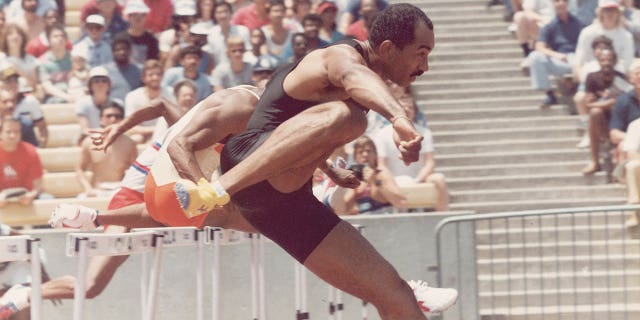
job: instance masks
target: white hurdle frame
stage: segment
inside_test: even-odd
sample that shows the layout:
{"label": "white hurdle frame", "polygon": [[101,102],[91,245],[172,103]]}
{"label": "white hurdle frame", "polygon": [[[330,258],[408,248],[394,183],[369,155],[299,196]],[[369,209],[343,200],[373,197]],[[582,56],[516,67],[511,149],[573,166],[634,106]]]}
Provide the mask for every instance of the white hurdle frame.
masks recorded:
{"label": "white hurdle frame", "polygon": [[155,320],[155,307],[160,269],[160,262],[162,254],[163,244],[163,235],[150,231],[145,232],[113,234],[89,233],[71,233],[67,235],[67,257],[78,257],[76,284],[74,290],[74,311],[73,320],[84,320],[84,308],[86,285],[86,274],[89,257],[98,256],[110,256],[140,254],[154,251],[154,258],[153,271],[150,280],[148,290],[153,293],[149,295],[147,301],[143,300],[141,304],[143,307],[143,315],[145,320]]}
{"label": "white hurdle frame", "polygon": [[40,239],[25,235],[18,236],[0,236],[0,262],[25,261],[30,260],[31,268],[31,293],[30,297],[31,301],[31,320],[41,320],[42,316],[41,277],[42,271],[39,252],[40,244]]}
{"label": "white hurdle frame", "polygon": [[[152,232],[163,236],[162,240],[163,248],[176,247],[197,246],[196,284],[196,320],[204,320],[204,240],[201,234],[204,231],[193,227],[162,227],[160,228],[136,228],[131,230],[131,232]],[[141,283],[141,293],[142,301],[148,301],[148,303],[143,305],[143,318],[147,318],[147,305],[152,306],[154,311],[157,298],[157,292],[150,291],[148,285],[152,279],[149,274],[148,261],[149,253],[143,253],[143,261]],[[150,275],[157,278],[159,273]],[[156,263],[160,264],[161,260]],[[159,258],[154,257],[154,260]]]}

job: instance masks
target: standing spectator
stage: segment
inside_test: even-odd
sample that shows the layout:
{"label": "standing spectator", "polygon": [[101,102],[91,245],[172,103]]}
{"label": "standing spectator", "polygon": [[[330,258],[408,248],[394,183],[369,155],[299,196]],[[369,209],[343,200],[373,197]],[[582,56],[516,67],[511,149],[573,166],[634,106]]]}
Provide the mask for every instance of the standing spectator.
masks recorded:
{"label": "standing spectator", "polygon": [[[163,73],[163,69],[158,60],[151,59],[145,62],[142,72],[142,78],[143,86],[128,93],[125,98],[125,115],[129,116],[138,110],[147,106],[154,100],[160,98],[170,98],[174,94],[160,85]],[[129,130],[130,137],[139,143],[145,143],[153,134],[156,124],[156,120],[143,121],[142,123]]]}
{"label": "standing spectator", "polygon": [[200,48],[193,46],[188,46],[180,50],[180,66],[174,67],[166,70],[161,83],[162,87],[171,87],[181,80],[186,79],[190,79],[196,83],[198,90],[198,101],[200,101],[212,93],[212,86],[209,77],[205,74],[198,71],[198,69],[202,56],[202,51]]}
{"label": "standing spectator", "polygon": [[285,27],[284,22],[285,5],[283,0],[270,0],[267,11],[269,20],[269,24],[261,27],[262,30],[265,35],[266,42],[269,54],[276,56],[282,59],[283,49],[286,44],[290,43],[292,32]]}
{"label": "standing spectator", "polygon": [[167,29],[171,27],[172,20],[172,16],[174,13],[174,5],[172,0],[144,0],[145,4],[149,7],[150,11],[145,21],[144,28],[150,32],[154,34],[158,34]]}
{"label": "standing spectator", "polygon": [[176,66],[179,62],[180,50],[187,46],[194,46],[201,49],[203,52],[198,71],[202,73],[209,74],[214,67],[214,60],[210,53],[212,51],[212,47],[207,43],[209,28],[203,23],[195,23],[190,26],[186,44],[175,44],[171,49],[166,59],[165,66],[165,70]]}
{"label": "standing spectator", "polygon": [[[94,0],[87,3],[81,9],[81,20],[85,22],[89,15],[97,14],[103,17],[105,21],[104,26],[105,30],[102,36],[107,43],[110,43],[112,36],[124,31],[128,28],[128,23],[122,18],[122,9],[115,0]],[[87,36],[84,29],[82,37]]]}
{"label": "standing spectator", "polygon": [[612,107],[616,102],[616,98],[621,95],[630,88],[625,75],[615,70],[617,60],[615,52],[611,50],[603,50],[598,59],[601,69],[600,71],[588,74],[586,82],[586,89],[585,104],[590,112],[589,124],[590,150],[591,162],[582,170],[583,174],[588,175],[592,174],[600,170],[599,158],[600,142],[609,140],[609,124]]}
{"label": "standing spectator", "polygon": [[[321,26],[323,22],[319,15],[315,14],[308,14],[302,21],[304,33],[306,39],[307,53],[316,49],[328,46],[329,43],[319,38],[319,31]],[[286,61],[290,60],[294,53],[293,52],[292,44],[290,43],[285,46],[283,54],[283,60]]]}
{"label": "standing spectator", "polygon": [[378,158],[379,166],[387,168],[400,186],[429,182],[434,184],[437,191],[436,201],[434,209],[438,211],[448,211],[449,199],[448,188],[443,174],[435,172],[434,146],[431,131],[426,127],[421,125],[417,120],[417,107],[412,96],[408,94],[401,96],[398,100],[405,109],[408,118],[413,120],[414,125],[423,137],[419,160],[406,166],[399,158],[400,153],[392,139],[393,133],[393,128],[391,124],[387,125],[379,131],[374,139],[378,152]]}
{"label": "standing spectator", "polygon": [[124,101],[126,94],[133,90],[142,86],[141,77],[142,76],[140,68],[136,65],[131,63],[130,61],[132,45],[129,39],[125,34],[122,33],[113,38],[111,47],[113,52],[114,61],[105,65],[105,67],[108,71],[112,84],[110,94],[111,97],[120,101]]}
{"label": "standing spectator", "polygon": [[24,30],[19,26],[15,24],[8,24],[6,26],[0,42],[3,51],[6,55],[7,61],[12,64],[20,76],[26,80],[29,86],[35,87],[37,80],[37,63],[35,58],[26,52],[27,36]]}
{"label": "standing spectator", "polygon": [[626,73],[634,57],[634,46],[632,34],[624,28],[624,20],[621,12],[621,8],[617,0],[601,0],[596,11],[597,19],[590,25],[584,28],[580,34],[576,51],[576,68],[579,75],[580,69],[587,63],[596,59],[593,52],[591,45],[594,39],[602,34],[612,40],[614,49],[619,60],[624,67],[624,72]]}
{"label": "standing spectator", "polygon": [[609,138],[613,144],[617,145],[623,141],[627,136],[626,132],[630,123],[640,118],[640,103],[638,98],[640,95],[640,62],[634,62],[630,69],[630,81],[634,90],[630,90],[619,96],[614,105],[609,124]]}
{"label": "standing spectator", "polygon": [[38,74],[43,89],[45,93],[45,103],[57,103],[72,102],[76,99],[70,95],[68,91],[68,85],[69,75],[71,68],[71,60],[70,55],[66,47],[67,37],[64,27],[61,25],[54,25],[48,29],[47,36],[50,46],[50,50],[45,53],[39,60]]}
{"label": "standing spectator", "polygon": [[231,4],[223,1],[216,4],[214,12],[214,18],[217,23],[211,30],[208,37],[208,49],[210,54],[212,55],[216,65],[220,65],[229,61],[226,52],[226,40],[232,36],[238,36],[242,38],[245,44],[245,49],[251,50],[252,46],[249,29],[244,26],[231,24],[232,8]]}
{"label": "standing spectator", "polygon": [[[30,205],[34,200],[38,198],[42,191],[42,179],[43,171],[40,159],[34,146],[28,143],[21,141],[21,125],[19,121],[10,117],[4,117],[0,124],[0,164],[3,168],[0,172],[0,190],[5,190],[11,188],[20,188],[24,191],[16,198],[21,205]],[[5,205],[9,202],[5,200],[0,200],[0,207]]]}
{"label": "standing spectator", "polygon": [[256,29],[268,24],[269,22],[268,14],[267,10],[268,0],[254,0],[253,3],[238,10],[237,10],[232,19],[231,23],[237,25],[242,25],[246,27],[250,30]]}
{"label": "standing spectator", "polygon": [[548,23],[552,18],[554,14],[554,10],[551,1],[553,0],[524,0],[523,5],[522,3],[523,10],[519,11],[514,14],[514,22],[516,26],[516,37],[523,51],[524,57],[528,56],[532,49],[530,43],[534,41],[538,35],[539,29]]}
{"label": "standing spectator", "polygon": [[211,80],[214,90],[217,91],[243,84],[251,84],[252,69],[252,65],[243,61],[243,57],[245,49],[243,40],[239,37],[229,37],[226,44],[227,50],[227,54],[229,58],[229,62],[223,64],[217,67],[212,73]]}
{"label": "standing spectator", "polygon": [[89,129],[100,127],[100,119],[101,109],[105,106],[110,104],[109,91],[111,87],[111,83],[108,72],[102,65],[91,69],[89,74],[88,87],[89,94],[79,99],[76,103],[75,110],[81,129],[81,139],[82,139],[89,134]]}
{"label": "standing spectator", "polygon": [[215,0],[196,0],[196,23],[201,23],[207,27],[207,31],[210,31],[212,27],[216,24],[215,22],[214,13],[216,5]]}
{"label": "standing spectator", "polygon": [[16,24],[20,26],[23,30],[27,31],[28,39],[31,40],[37,38],[39,34],[45,30],[45,22],[43,18],[36,13],[38,6],[38,0],[18,0],[20,1],[23,12],[14,14],[8,16],[7,22]]}
{"label": "standing spectator", "polygon": [[[38,100],[33,96],[21,94],[14,90],[10,86],[5,90],[0,91],[0,101],[2,105],[1,117],[10,116],[21,123],[21,134],[22,140],[36,147],[45,147],[48,140],[48,128]],[[3,81],[17,81],[17,77],[11,75],[8,80]]]}
{"label": "standing spectator", "polygon": [[129,27],[126,31],[117,35],[123,35],[129,38],[132,45],[131,52],[131,62],[141,67],[144,62],[149,59],[159,59],[159,44],[155,36],[145,29],[145,23],[148,18],[150,10],[145,3],[140,0],[131,0],[127,2],[123,13],[129,22]]}
{"label": "standing spectator", "polygon": [[566,0],[553,0],[553,3],[556,15],[552,21],[543,27],[539,34],[535,49],[528,57],[530,64],[531,84],[534,90],[545,91],[546,97],[542,104],[544,108],[558,103],[553,91],[548,77],[552,75],[558,78],[571,73],[574,59],[574,54],[578,41],[578,37],[583,26],[579,20],[568,12],[568,5]]}
{"label": "standing spectator", "polygon": [[164,31],[159,35],[159,39],[160,61],[164,63],[167,59],[172,47],[177,44],[183,46],[188,43],[189,29],[195,20],[196,10],[194,2],[189,0],[178,0],[175,4],[175,14],[173,17],[173,27]]}
{"label": "standing spectator", "polygon": [[[80,162],[76,169],[76,176],[84,190],[78,197],[80,198],[99,197],[110,198],[119,188],[120,182],[129,166],[134,162],[137,155],[137,147],[135,142],[126,135],[120,135],[106,151],[102,151],[92,150],[94,146],[91,139],[84,139],[81,144],[81,151]],[[100,110],[100,127],[103,128],[118,123],[124,118],[124,109],[115,102],[111,102]],[[85,172],[90,171],[94,174],[89,178]]]}
{"label": "standing spectator", "polygon": [[[27,44],[26,48],[26,52],[37,58],[43,55],[49,48],[49,43],[47,38],[47,34],[46,30],[52,26],[56,24],[61,24],[62,22],[59,15],[58,10],[50,9],[45,12],[44,18],[45,22],[45,30],[39,34],[37,38],[30,40]],[[67,50],[72,50],[72,42],[69,40],[67,40]]]}
{"label": "standing spectator", "polygon": [[113,61],[112,50],[110,46],[110,43],[103,39],[103,35],[105,31],[105,19],[100,15],[89,15],[85,22],[85,28],[89,36],[83,38],[74,45],[74,47],[83,48],[87,48],[88,56],[88,66],[91,68],[104,65]]}
{"label": "standing spectator", "polygon": [[[347,0],[346,7],[342,8],[339,0],[337,3],[340,9],[341,10],[338,11],[342,13],[339,19],[338,31],[343,32],[348,28],[348,26],[361,18],[360,11],[360,0]],[[388,3],[386,0],[376,0],[376,4],[378,11],[380,11],[387,7]]]}
{"label": "standing spectator", "polygon": [[345,34],[349,36],[352,36],[361,41],[365,41],[368,37],[368,30],[371,23],[373,19],[378,11],[378,8],[375,0],[361,0],[360,8],[360,12],[361,18],[347,27]]}
{"label": "standing spectator", "polygon": [[329,43],[333,43],[343,39],[344,35],[337,30],[336,16],[337,18],[338,9],[337,5],[331,0],[324,0],[317,6],[316,13],[322,18],[322,25],[319,31],[319,37],[323,40]]}

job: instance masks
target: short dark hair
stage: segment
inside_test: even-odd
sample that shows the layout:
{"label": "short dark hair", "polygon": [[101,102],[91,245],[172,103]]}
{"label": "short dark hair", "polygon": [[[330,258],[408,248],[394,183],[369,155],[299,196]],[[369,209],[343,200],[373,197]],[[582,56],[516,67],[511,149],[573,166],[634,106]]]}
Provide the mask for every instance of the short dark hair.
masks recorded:
{"label": "short dark hair", "polygon": [[271,8],[275,6],[281,6],[285,8],[286,10],[286,6],[284,0],[270,0],[268,1],[267,12],[270,12]]}
{"label": "short dark hair", "polygon": [[194,54],[201,58],[203,53],[201,48],[200,48],[196,46],[190,45],[185,47],[180,50],[180,59],[183,59],[186,55],[190,54]]}
{"label": "short dark hair", "polygon": [[600,35],[593,39],[591,46],[594,51],[599,45],[605,45],[610,48],[613,48],[613,41],[608,37],[604,35]]}
{"label": "short dark hair", "polygon": [[307,21],[309,21],[314,22],[320,26],[324,25],[323,24],[323,21],[321,17],[317,14],[312,13],[305,15],[302,20],[302,26],[304,26]]}
{"label": "short dark hair", "polygon": [[192,89],[196,94],[197,92],[197,85],[192,80],[188,79],[184,79],[179,81],[173,86],[174,97],[175,95],[177,99],[177,93],[184,87],[188,87]]}
{"label": "short dark hair", "polygon": [[392,41],[400,50],[411,43],[415,40],[415,32],[417,25],[421,22],[425,23],[430,30],[433,30],[433,23],[423,10],[418,7],[405,3],[395,4],[390,5],[385,9],[379,12],[371,24],[369,32],[369,41],[375,49],[384,41],[388,40]]}
{"label": "short dark hair", "polygon": [[47,39],[51,39],[50,38],[51,33],[55,30],[59,30],[63,32],[65,36],[65,38],[67,37],[67,33],[63,24],[59,23],[58,23],[51,25],[52,26],[46,28],[45,32]]}
{"label": "short dark hair", "polygon": [[21,126],[19,127],[22,128],[22,124],[20,120],[16,118],[11,115],[6,115],[0,119],[0,132],[3,129],[5,124],[11,122],[17,123]]}
{"label": "short dark hair", "polygon": [[100,116],[102,117],[103,114],[106,109],[118,109],[122,116],[126,115],[125,114],[124,107],[117,102],[112,100],[105,105],[101,108],[100,109]]}
{"label": "short dark hair", "polygon": [[114,36],[111,43],[112,49],[115,49],[116,45],[119,44],[126,44],[130,50],[132,47],[132,42],[127,32],[122,32],[124,33],[119,33]]}

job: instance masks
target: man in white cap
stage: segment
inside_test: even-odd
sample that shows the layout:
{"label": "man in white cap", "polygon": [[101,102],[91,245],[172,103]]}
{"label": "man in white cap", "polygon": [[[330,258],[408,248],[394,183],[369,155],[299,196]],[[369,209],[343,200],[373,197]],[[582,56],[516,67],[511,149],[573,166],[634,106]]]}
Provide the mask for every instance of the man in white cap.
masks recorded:
{"label": "man in white cap", "polygon": [[159,37],[159,42],[160,58],[161,62],[166,61],[174,44],[185,44],[189,35],[190,26],[194,23],[196,16],[196,10],[195,1],[189,0],[177,0],[174,6],[173,27],[162,32]]}
{"label": "man in white cap", "polygon": [[76,103],[75,110],[83,135],[88,134],[88,130],[92,128],[100,128],[100,112],[102,108],[110,103],[109,93],[111,88],[111,82],[108,70],[102,66],[98,66],[91,69],[89,73],[88,87],[89,95],[80,98]]}
{"label": "man in white cap", "polygon": [[131,53],[131,62],[141,67],[147,59],[159,59],[159,46],[158,41],[153,34],[146,30],[145,26],[150,9],[142,0],[129,0],[124,9],[124,14],[129,23],[129,28],[118,35],[126,35],[130,40],[132,44]]}
{"label": "man in white cap", "polygon": [[103,35],[105,30],[105,19],[101,15],[95,14],[87,17],[85,21],[85,29],[88,36],[83,38],[75,44],[75,47],[87,48],[89,54],[88,57],[87,63],[89,67],[94,67],[107,64],[113,61],[113,57],[110,44],[103,39]]}
{"label": "man in white cap", "polygon": [[191,45],[200,48],[203,52],[198,69],[199,72],[206,74],[210,74],[215,65],[220,63],[219,61],[215,60],[211,54],[212,48],[208,41],[208,37],[210,26],[204,22],[199,22],[191,25],[189,29],[189,33],[186,39],[186,43],[179,43],[172,46],[165,64],[165,70],[176,66],[179,64],[180,54],[180,50],[185,47]]}

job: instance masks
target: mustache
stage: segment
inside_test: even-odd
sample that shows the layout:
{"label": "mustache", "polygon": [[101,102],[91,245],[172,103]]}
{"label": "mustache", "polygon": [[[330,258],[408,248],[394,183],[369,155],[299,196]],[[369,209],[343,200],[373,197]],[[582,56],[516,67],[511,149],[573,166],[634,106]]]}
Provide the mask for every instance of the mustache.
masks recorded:
{"label": "mustache", "polygon": [[413,73],[412,72],[411,76],[414,76],[419,77],[420,76],[425,72],[421,71],[417,71]]}

